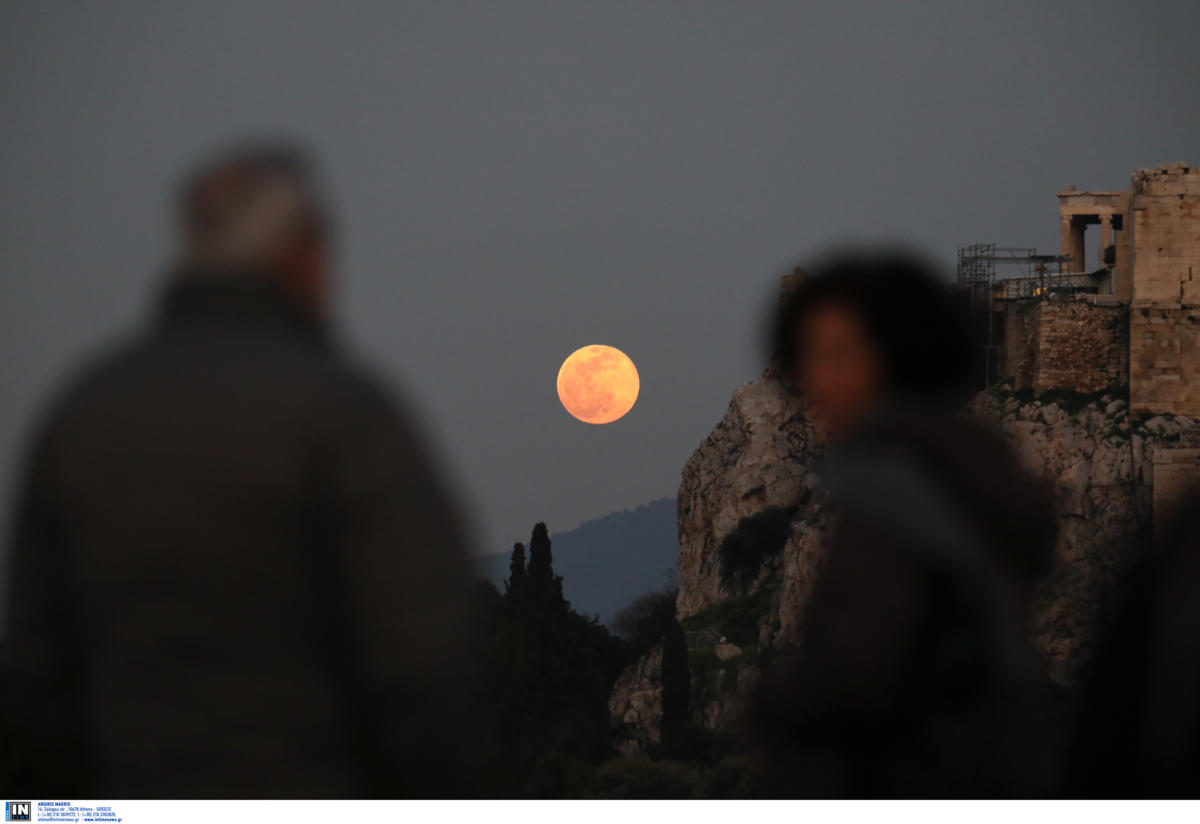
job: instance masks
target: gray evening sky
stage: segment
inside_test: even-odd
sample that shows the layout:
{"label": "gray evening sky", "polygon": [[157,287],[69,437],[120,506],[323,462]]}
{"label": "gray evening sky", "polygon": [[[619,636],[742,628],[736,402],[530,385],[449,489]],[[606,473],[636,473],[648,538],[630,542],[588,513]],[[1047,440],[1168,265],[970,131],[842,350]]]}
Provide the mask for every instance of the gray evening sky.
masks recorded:
{"label": "gray evening sky", "polygon": [[[1179,159],[1199,162],[1200,2],[1153,2],[634,2],[95,2],[7,1],[0,11],[0,244],[4,273],[0,361],[0,513],[7,519],[17,462],[36,411],[82,355],[145,318],[169,252],[165,207],[176,173],[205,150],[242,136],[282,134],[302,139],[320,154],[343,221],[341,322],[357,350],[412,396],[473,513],[481,549],[500,552],[542,519],[555,531],[675,492],[685,459],[721,417],[734,387],[758,374],[760,310],[778,275],[832,242],[902,240],[925,249],[951,268],[956,244],[980,241],[1058,249],[1057,192],[1061,187],[1122,188],[1135,168]],[[634,411],[616,424],[590,427],[567,416],[555,396],[555,372],[566,354],[589,342],[617,345],[635,359],[643,390]]]}

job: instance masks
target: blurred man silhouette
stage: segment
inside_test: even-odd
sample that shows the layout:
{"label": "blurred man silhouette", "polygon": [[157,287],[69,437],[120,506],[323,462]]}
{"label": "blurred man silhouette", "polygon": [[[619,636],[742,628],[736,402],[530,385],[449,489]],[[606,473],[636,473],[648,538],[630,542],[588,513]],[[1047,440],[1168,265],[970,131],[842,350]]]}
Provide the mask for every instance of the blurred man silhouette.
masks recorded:
{"label": "blurred man silhouette", "polygon": [[444,795],[461,790],[461,697],[469,680],[468,554],[459,516],[410,416],[340,355],[326,331],[331,292],[329,220],[304,157],[291,147],[267,145],[236,150],[203,167],[184,185],[179,203],[180,257],[154,324],[88,368],[61,397],[39,426],[27,468],[13,536],[9,622],[13,660],[21,662],[15,705],[29,743],[34,796],[133,797]]}
{"label": "blurred man silhouette", "polygon": [[1097,652],[1083,669],[1078,711],[1071,740],[1070,765],[1064,791],[1069,796],[1099,798],[1197,798],[1200,794],[1200,598],[1200,487],[1183,493],[1163,528],[1157,547],[1139,547],[1141,554],[1099,625]]}
{"label": "blurred man silhouette", "polygon": [[801,641],[790,662],[764,681],[753,714],[765,758],[769,794],[828,797],[1022,796],[1049,792],[1053,777],[1040,668],[1026,640],[1025,609],[1031,583],[1048,564],[1057,531],[1046,490],[1021,469],[1001,438],[958,413],[967,389],[969,341],[944,292],[924,264],[908,255],[844,253],[821,264],[781,305],[775,326],[774,361],[781,378],[804,398],[808,413],[831,440],[828,459],[820,470],[825,504],[835,516],[832,533],[803,618]]}

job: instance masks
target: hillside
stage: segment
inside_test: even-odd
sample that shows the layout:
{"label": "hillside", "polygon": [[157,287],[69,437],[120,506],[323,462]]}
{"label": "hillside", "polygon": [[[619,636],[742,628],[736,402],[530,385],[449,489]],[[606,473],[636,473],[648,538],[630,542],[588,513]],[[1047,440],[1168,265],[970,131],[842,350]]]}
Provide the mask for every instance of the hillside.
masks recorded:
{"label": "hillside", "polygon": [[[602,622],[609,622],[617,612],[639,594],[662,588],[667,582],[668,570],[674,568],[678,554],[676,503],[673,498],[663,498],[636,508],[613,513],[587,521],[573,530],[551,534],[554,570],[563,578],[564,594],[575,610],[587,615],[599,615]],[[509,553],[484,555],[480,560],[480,573],[501,589],[509,571]]]}
{"label": "hillside", "polygon": [[[678,502],[680,530],[678,613],[689,639],[694,721],[714,730],[730,728],[757,679],[763,652],[785,650],[795,643],[829,524],[828,514],[812,493],[820,484],[815,471],[821,450],[804,416],[777,381],[765,377],[736,389],[727,413],[692,456],[683,470]],[[1091,649],[1098,612],[1150,534],[1152,456],[1156,449],[1177,445],[1184,431],[1200,425],[1200,421],[1178,416],[1129,416],[1125,400],[1110,394],[1090,395],[1061,391],[1037,398],[1002,384],[976,397],[968,413],[992,424],[1009,440],[1026,468],[1052,482],[1060,526],[1053,568],[1035,594],[1029,635],[1052,680],[1069,688]],[[612,721],[623,726],[622,752],[639,752],[657,740],[660,692],[655,667],[661,648],[624,672],[609,699]]]}

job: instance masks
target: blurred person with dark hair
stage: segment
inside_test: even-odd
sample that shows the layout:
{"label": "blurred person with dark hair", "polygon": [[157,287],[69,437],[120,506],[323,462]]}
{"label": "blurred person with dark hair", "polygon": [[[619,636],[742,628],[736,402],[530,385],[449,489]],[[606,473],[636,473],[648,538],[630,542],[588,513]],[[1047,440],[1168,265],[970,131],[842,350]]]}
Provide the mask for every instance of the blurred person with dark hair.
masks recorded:
{"label": "blurred person with dark hair", "polygon": [[795,274],[796,282],[777,307],[769,342],[774,369],[787,387],[801,394],[810,413],[827,434],[837,438],[860,419],[890,404],[918,405],[929,411],[953,410],[968,398],[970,364],[968,331],[945,291],[920,259],[903,253],[844,253],[825,260],[809,274],[802,269]]}
{"label": "blurred person with dark hair", "polygon": [[1080,674],[1080,700],[1069,752],[1069,770],[1064,792],[1069,796],[1093,798],[1197,798],[1200,794],[1200,597],[1200,488],[1193,488],[1178,499],[1153,551],[1143,552],[1102,621],[1096,652]]}
{"label": "blurred person with dark hair", "polygon": [[335,797],[451,794],[459,790],[464,742],[461,698],[469,681],[468,553],[460,516],[410,414],[340,354],[326,327],[332,291],[330,222],[304,156],[289,147],[260,146],[221,155],[186,182],[179,205],[180,257],[154,322],[78,376],[41,423],[29,458],[12,541],[8,625],[21,676],[10,684],[30,752],[33,796],[118,797]]}
{"label": "blurred person with dark hair", "polygon": [[774,364],[780,378],[800,395],[815,423],[832,441],[821,473],[825,503],[834,517],[832,533],[805,609],[798,648],[764,682],[750,711],[771,794],[828,797],[1020,796],[1048,792],[1053,766],[1047,759],[1042,674],[1025,636],[1026,608],[1031,582],[1047,567],[1057,533],[1047,489],[1024,473],[1000,437],[960,414],[968,384],[968,337],[943,288],[922,262],[903,254],[840,254],[821,265],[781,302],[774,327]]}

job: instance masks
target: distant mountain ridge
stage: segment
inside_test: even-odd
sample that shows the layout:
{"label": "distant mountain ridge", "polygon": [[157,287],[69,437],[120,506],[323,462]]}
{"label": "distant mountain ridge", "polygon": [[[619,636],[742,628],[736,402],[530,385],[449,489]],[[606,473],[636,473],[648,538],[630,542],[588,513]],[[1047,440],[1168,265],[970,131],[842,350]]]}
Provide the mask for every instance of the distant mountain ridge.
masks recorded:
{"label": "distant mountain ridge", "polygon": [[[602,622],[608,623],[620,609],[642,593],[663,588],[667,583],[669,570],[675,568],[678,552],[678,538],[675,499],[667,497],[630,509],[588,520],[572,530],[550,534],[554,571],[563,578],[564,595],[575,610],[588,615],[598,615]],[[510,552],[481,556],[478,566],[481,574],[502,590],[509,573]]]}

